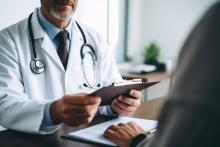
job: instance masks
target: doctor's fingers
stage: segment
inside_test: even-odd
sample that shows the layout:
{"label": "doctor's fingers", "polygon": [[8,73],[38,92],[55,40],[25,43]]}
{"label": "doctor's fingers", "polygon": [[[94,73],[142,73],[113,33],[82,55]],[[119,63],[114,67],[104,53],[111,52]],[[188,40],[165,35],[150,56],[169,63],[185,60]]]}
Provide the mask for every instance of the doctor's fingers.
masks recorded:
{"label": "doctor's fingers", "polygon": [[117,112],[121,115],[127,116],[133,114],[136,109],[136,107],[130,106],[129,106],[126,104],[115,102],[113,102],[112,105],[112,109]]}
{"label": "doctor's fingers", "polygon": [[129,95],[135,98],[140,99],[141,99],[142,95],[143,94],[139,91],[135,90],[131,90],[129,93]]}
{"label": "doctor's fingers", "polygon": [[116,99],[116,103],[117,101],[120,102],[121,102],[131,106],[138,107],[140,105],[141,101],[141,99],[129,98],[130,97],[120,96]]}
{"label": "doctor's fingers", "polygon": [[77,113],[82,114],[91,113],[93,111],[97,110],[99,105],[71,105],[67,104],[69,105],[62,111],[65,113]]}
{"label": "doctor's fingers", "polygon": [[62,98],[64,102],[64,103],[68,103],[74,105],[97,105],[95,104],[99,105],[101,101],[101,98],[97,96],[93,96],[81,95],[67,95]]}
{"label": "doctor's fingers", "polygon": [[135,111],[136,107],[128,105],[126,103],[118,101],[115,102],[114,103],[113,101],[112,106],[114,106],[121,109],[122,110],[127,112],[131,112]]}

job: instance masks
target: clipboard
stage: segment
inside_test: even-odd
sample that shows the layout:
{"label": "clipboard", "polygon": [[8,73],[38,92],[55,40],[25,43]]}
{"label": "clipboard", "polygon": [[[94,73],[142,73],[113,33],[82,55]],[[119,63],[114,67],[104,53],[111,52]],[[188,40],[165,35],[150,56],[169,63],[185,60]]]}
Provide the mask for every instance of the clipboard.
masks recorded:
{"label": "clipboard", "polygon": [[128,96],[129,96],[129,91],[132,90],[136,90],[140,91],[156,84],[160,82],[143,82],[142,79],[134,79],[132,80],[126,80],[118,83],[114,83],[111,85],[107,87],[104,87],[88,95],[95,96],[100,96],[102,100],[100,106],[106,105],[110,105],[113,100],[117,97],[121,95]]}

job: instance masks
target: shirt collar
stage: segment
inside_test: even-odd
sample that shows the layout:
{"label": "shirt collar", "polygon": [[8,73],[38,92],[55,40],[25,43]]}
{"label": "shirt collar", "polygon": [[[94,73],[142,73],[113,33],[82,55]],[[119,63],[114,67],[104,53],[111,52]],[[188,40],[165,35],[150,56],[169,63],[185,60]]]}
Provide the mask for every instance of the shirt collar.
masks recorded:
{"label": "shirt collar", "polygon": [[[42,10],[38,9],[37,14],[38,14],[38,18],[41,25],[47,34],[50,39],[53,40],[62,29],[59,28],[54,25],[43,16],[41,11]],[[71,40],[72,36],[72,20],[71,20],[67,27],[64,29],[68,31],[69,35],[68,39]]]}

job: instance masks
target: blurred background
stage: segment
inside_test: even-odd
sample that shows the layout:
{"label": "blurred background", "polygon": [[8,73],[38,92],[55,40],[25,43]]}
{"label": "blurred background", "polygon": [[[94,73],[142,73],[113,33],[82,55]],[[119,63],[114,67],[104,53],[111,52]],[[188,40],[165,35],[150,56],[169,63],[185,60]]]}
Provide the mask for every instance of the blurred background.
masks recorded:
{"label": "blurred background", "polygon": [[[145,78],[149,81],[153,81],[158,80],[162,82],[156,86],[151,88],[144,92],[146,99],[163,96],[165,94],[169,91],[171,75],[171,71],[175,66],[179,52],[186,38],[189,34],[192,28],[206,11],[216,0],[165,0],[167,1],[161,0],[79,0],[78,10],[74,16],[80,21],[93,28],[104,35],[106,41],[113,51],[120,71],[125,78]],[[0,16],[1,20],[0,25],[0,30],[23,19],[29,15],[35,8],[40,6],[40,0],[21,0],[17,1],[9,0],[7,1],[1,1],[0,9],[1,11]]]}

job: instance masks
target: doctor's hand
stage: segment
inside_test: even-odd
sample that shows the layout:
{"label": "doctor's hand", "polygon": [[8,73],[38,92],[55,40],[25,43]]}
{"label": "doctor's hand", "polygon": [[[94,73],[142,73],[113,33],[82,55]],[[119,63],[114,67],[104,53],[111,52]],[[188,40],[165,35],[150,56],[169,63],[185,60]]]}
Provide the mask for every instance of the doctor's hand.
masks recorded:
{"label": "doctor's hand", "polygon": [[113,101],[111,105],[113,111],[114,111],[121,115],[126,116],[132,115],[136,110],[140,104],[141,102],[141,92],[136,90],[131,90],[129,94],[129,95],[133,97],[120,96]]}
{"label": "doctor's hand", "polygon": [[86,94],[78,94],[74,95],[66,95],[61,98],[61,99],[54,101],[51,105],[51,117],[54,124],[55,122],[55,124],[63,122],[71,126],[77,126],[83,124],[87,124],[91,122],[96,112],[101,101],[101,98],[96,96],[89,96]]}

